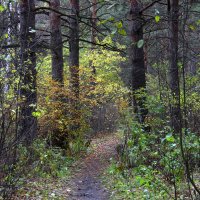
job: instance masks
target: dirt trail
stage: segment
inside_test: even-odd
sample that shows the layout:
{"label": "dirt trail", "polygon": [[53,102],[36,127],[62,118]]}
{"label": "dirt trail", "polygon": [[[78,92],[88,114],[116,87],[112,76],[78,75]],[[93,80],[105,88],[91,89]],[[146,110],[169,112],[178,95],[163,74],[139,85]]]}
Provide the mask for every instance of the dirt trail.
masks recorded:
{"label": "dirt trail", "polygon": [[71,192],[69,192],[69,199],[72,200],[108,200],[110,195],[108,191],[103,186],[99,177],[104,170],[108,167],[110,159],[111,158],[116,156],[116,152],[115,148],[116,146],[119,142],[118,138],[114,135],[100,135],[102,136],[96,138],[92,140],[93,151],[88,156],[83,159],[79,163],[80,170],[73,179],[72,182],[72,188],[73,188]]}

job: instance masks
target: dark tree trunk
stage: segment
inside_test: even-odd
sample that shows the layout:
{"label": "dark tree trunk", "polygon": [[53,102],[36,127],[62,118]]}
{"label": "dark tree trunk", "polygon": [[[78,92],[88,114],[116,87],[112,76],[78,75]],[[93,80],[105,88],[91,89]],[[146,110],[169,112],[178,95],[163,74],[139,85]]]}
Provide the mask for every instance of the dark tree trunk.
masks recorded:
{"label": "dark tree trunk", "polygon": [[[91,35],[91,50],[92,52],[95,48],[95,44],[97,39],[97,30],[96,32],[97,24],[97,0],[93,0],[92,3],[92,20]],[[90,67],[92,72],[91,79],[91,86],[92,88],[90,89],[94,90],[95,88],[95,84],[96,80],[95,79],[96,71],[96,67],[94,65],[93,61],[90,62]]]}
{"label": "dark tree trunk", "polygon": [[180,133],[181,129],[181,117],[180,100],[179,81],[178,59],[178,31],[179,27],[178,23],[179,18],[178,14],[179,10],[179,1],[177,0],[171,0],[169,7],[168,5],[169,11],[169,21],[170,29],[169,27],[170,33],[170,39],[169,50],[170,54],[169,63],[169,72],[170,88],[172,97],[171,108],[171,125],[174,130],[175,133]]}
{"label": "dark tree trunk", "polygon": [[[79,0],[70,0],[70,4],[71,10],[70,20],[69,45],[69,60],[70,80],[70,87],[72,95],[71,101],[72,107],[72,119],[73,117],[74,121],[78,121],[78,114],[80,86],[79,81]],[[79,126],[77,124],[73,126],[73,129]]]}
{"label": "dark tree trunk", "polygon": [[145,102],[145,98],[143,97],[136,97],[135,93],[137,93],[137,91],[141,89],[145,89],[146,85],[145,71],[145,65],[144,50],[142,44],[140,47],[138,44],[139,41],[143,42],[143,22],[144,24],[142,17],[140,13],[141,8],[138,1],[136,0],[131,0],[131,8],[130,12],[131,20],[131,42],[132,40],[131,49],[131,55],[132,73],[132,77],[133,103],[132,101],[136,114],[138,115],[138,119],[140,123],[143,123],[147,114],[147,109],[146,109],[144,104]]}
{"label": "dark tree trunk", "polygon": [[69,58],[70,76],[70,85],[73,93],[76,99],[77,98],[78,100],[79,96],[79,18],[78,20],[79,14],[79,0],[70,0],[71,9],[70,24],[70,30],[69,47],[70,53]]}
{"label": "dark tree trunk", "polygon": [[37,120],[32,114],[36,109],[37,104],[36,71],[36,67],[35,36],[35,12],[34,14],[35,5],[34,0],[21,0],[20,3],[20,46],[21,50],[20,55],[20,60],[21,64],[20,69],[21,82],[20,87],[20,95],[23,101],[21,105],[20,122],[20,132],[19,130],[20,137],[23,137],[27,143],[30,143],[35,137],[37,133]]}
{"label": "dark tree trunk", "polygon": [[92,33],[91,38],[92,45],[92,49],[94,49],[95,45],[94,43],[96,43],[97,33],[96,29],[97,27],[97,0],[93,0],[92,3],[92,31],[91,29]]}
{"label": "dark tree trunk", "polygon": [[[52,79],[59,82],[62,86],[63,82],[63,46],[62,42],[61,23],[61,19],[59,14],[52,11],[50,15],[50,20],[51,38],[51,45],[52,63]],[[58,0],[51,0],[50,5],[51,8],[55,10],[59,10],[60,6],[60,1]]]}

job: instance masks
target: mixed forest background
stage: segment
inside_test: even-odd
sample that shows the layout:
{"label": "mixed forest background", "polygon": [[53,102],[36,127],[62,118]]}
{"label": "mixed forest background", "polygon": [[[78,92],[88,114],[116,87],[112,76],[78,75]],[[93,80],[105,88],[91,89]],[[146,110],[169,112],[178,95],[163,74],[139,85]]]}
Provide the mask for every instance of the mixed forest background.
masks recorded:
{"label": "mixed forest background", "polygon": [[[200,122],[200,37],[200,2],[196,0],[131,0],[127,1],[117,0],[24,0],[16,1],[0,0],[0,155],[0,193],[3,199],[10,198],[24,183],[24,177],[41,176],[45,175],[56,177],[69,175],[70,168],[63,168],[66,163],[70,165],[89,148],[92,139],[98,133],[114,134],[118,132],[121,142],[117,146],[118,160],[111,163],[108,174],[113,177],[111,185],[120,193],[122,199],[200,199]],[[129,189],[136,186],[137,190]]]}

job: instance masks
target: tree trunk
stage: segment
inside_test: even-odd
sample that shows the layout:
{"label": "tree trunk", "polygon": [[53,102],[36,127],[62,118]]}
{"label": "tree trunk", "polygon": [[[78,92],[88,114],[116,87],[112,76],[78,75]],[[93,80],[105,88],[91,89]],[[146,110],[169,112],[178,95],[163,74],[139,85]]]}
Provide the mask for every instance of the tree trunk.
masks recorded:
{"label": "tree trunk", "polygon": [[143,42],[143,21],[142,17],[140,13],[141,8],[138,1],[136,0],[131,0],[131,8],[130,12],[131,18],[131,42],[132,40],[131,49],[131,54],[132,74],[132,87],[133,93],[132,102],[138,119],[140,123],[143,123],[147,114],[147,110],[144,105],[145,101],[145,97],[134,95],[136,94],[138,90],[145,89],[146,85],[145,68],[144,52],[143,45],[139,46],[138,44]]}
{"label": "tree trunk", "polygon": [[[97,24],[97,0],[92,0],[92,19],[91,36],[91,50],[92,52],[95,48],[95,44],[97,40],[97,30],[96,32]],[[90,61],[90,67],[92,72],[91,77],[91,89],[93,90],[95,89],[95,85],[96,79],[95,80],[96,72],[96,67],[94,65],[93,61]]]}
{"label": "tree trunk", "polygon": [[92,3],[92,33],[91,37],[92,47],[93,49],[95,45],[93,44],[96,43],[97,33],[96,29],[97,27],[97,0],[93,0]]}
{"label": "tree trunk", "polygon": [[20,3],[20,49],[21,47],[20,56],[20,60],[21,64],[20,69],[21,82],[20,87],[20,95],[23,101],[21,105],[20,122],[20,132],[19,130],[20,137],[23,137],[27,143],[30,143],[35,137],[37,133],[37,120],[32,114],[36,109],[37,104],[36,73],[36,67],[35,36],[35,12],[34,14],[35,5],[34,0],[21,0]]}
{"label": "tree trunk", "polygon": [[[51,11],[50,18],[51,39],[51,45],[52,63],[52,79],[59,82],[62,86],[63,82],[63,46],[62,42],[61,23],[61,19],[59,14],[54,12],[55,11]],[[51,8],[55,10],[59,10],[60,6],[60,1],[58,0],[51,0],[50,5]]]}
{"label": "tree trunk", "polygon": [[72,96],[71,100],[72,108],[72,118],[75,123],[75,124],[72,129],[76,129],[77,126],[78,128],[78,117],[79,97],[80,90],[79,77],[79,0],[70,0],[71,12],[70,20],[69,45],[69,60],[70,80],[70,87]]}
{"label": "tree trunk", "polygon": [[178,23],[179,18],[178,14],[179,10],[179,1],[177,0],[171,0],[169,7],[168,5],[169,11],[169,21],[170,29],[169,27],[170,33],[170,39],[169,50],[170,54],[169,63],[169,73],[170,87],[172,99],[171,106],[171,125],[174,130],[175,133],[180,133],[181,129],[181,115],[180,102],[179,79],[178,60],[178,33],[179,27]]}

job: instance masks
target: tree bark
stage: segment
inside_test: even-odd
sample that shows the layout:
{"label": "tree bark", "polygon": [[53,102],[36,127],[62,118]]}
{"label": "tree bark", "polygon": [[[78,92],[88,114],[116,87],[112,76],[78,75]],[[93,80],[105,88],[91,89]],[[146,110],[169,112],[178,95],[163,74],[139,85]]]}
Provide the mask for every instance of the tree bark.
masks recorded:
{"label": "tree bark", "polygon": [[179,24],[178,26],[179,20],[179,13],[178,15],[179,9],[179,1],[177,0],[170,0],[170,5],[168,6],[169,10],[169,23],[170,29],[169,27],[170,33],[169,31],[170,37],[169,50],[170,54],[169,63],[169,82],[171,93],[172,98],[171,107],[171,125],[174,130],[175,133],[180,133],[181,129],[181,119],[180,98],[179,78],[178,61],[178,36]]}
{"label": "tree bark", "polygon": [[94,48],[94,43],[96,43],[97,33],[96,29],[97,27],[97,0],[92,0],[92,34],[91,36],[92,48]]}
{"label": "tree bark", "polygon": [[36,37],[35,32],[35,12],[34,14],[35,5],[34,0],[21,0],[20,3],[20,49],[21,47],[20,56],[20,60],[21,64],[20,69],[21,82],[20,87],[20,95],[23,101],[21,105],[20,120],[20,129],[19,131],[20,137],[23,137],[27,143],[31,143],[31,142],[35,137],[37,133],[37,120],[32,114],[36,109],[37,103],[37,99],[36,76],[36,66],[35,37]]}
{"label": "tree bark", "polygon": [[[61,23],[61,19],[59,14],[54,12],[55,11],[51,11],[50,18],[51,39],[51,46],[52,64],[52,79],[58,82],[62,85],[63,85],[63,46],[62,42]],[[51,8],[55,10],[59,10],[60,6],[60,1],[58,0],[51,0],[50,5]]]}
{"label": "tree bark", "polygon": [[[71,14],[70,18],[69,45],[69,61],[70,81],[70,87],[72,95],[71,101],[72,107],[72,115],[73,121],[78,121],[78,117],[79,97],[80,90],[79,75],[79,0],[70,0]],[[71,129],[78,127],[78,123],[76,123],[76,125]]]}
{"label": "tree bark", "polygon": [[[91,50],[92,52],[95,48],[95,44],[97,41],[97,30],[96,32],[97,24],[97,0],[92,0],[92,20],[91,35]],[[96,79],[95,81],[96,71],[96,67],[94,65],[93,61],[90,62],[90,67],[92,72],[91,79],[91,86],[92,88],[90,89],[94,90],[95,89],[95,85]]]}
{"label": "tree bark", "polygon": [[132,43],[131,44],[131,56],[132,72],[132,84],[133,96],[132,98],[134,109],[137,115],[137,117],[140,123],[144,123],[145,117],[147,114],[147,110],[144,105],[145,101],[145,97],[143,97],[139,95],[141,97],[135,97],[138,95],[135,95],[139,89],[145,89],[146,85],[145,68],[144,48],[144,44],[142,47],[137,46],[139,41],[143,42],[143,21],[142,17],[140,13],[141,8],[138,1],[136,0],[132,0],[130,1],[131,5],[130,13],[131,19],[131,33],[130,33]]}
{"label": "tree bark", "polygon": [[69,49],[70,53],[69,58],[70,76],[70,82],[71,88],[73,93],[78,100],[79,96],[79,18],[78,20],[79,14],[79,0],[70,0],[71,9],[70,24],[70,28]]}

